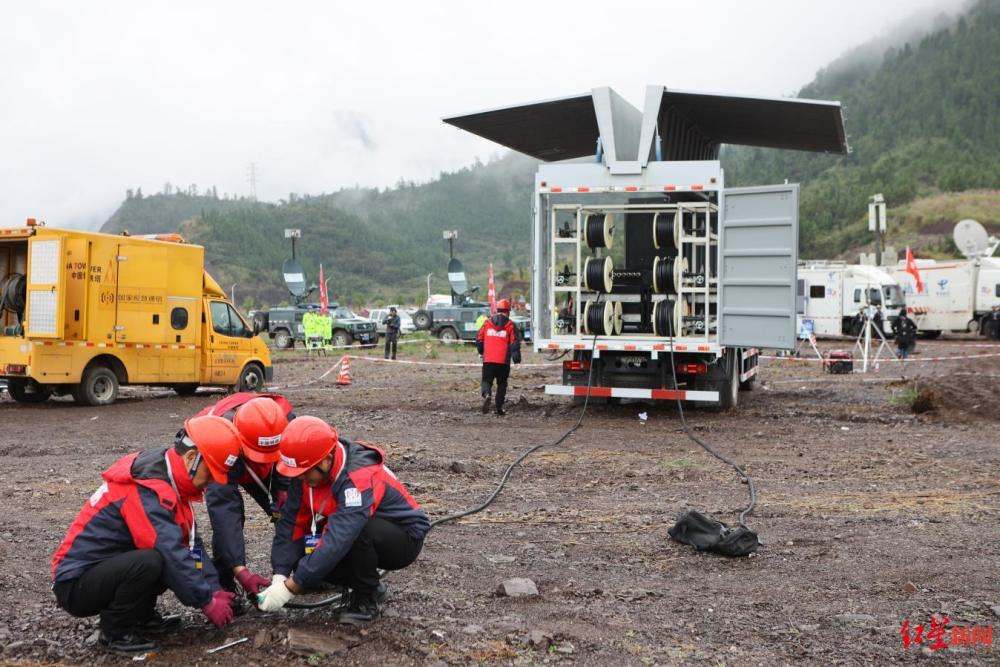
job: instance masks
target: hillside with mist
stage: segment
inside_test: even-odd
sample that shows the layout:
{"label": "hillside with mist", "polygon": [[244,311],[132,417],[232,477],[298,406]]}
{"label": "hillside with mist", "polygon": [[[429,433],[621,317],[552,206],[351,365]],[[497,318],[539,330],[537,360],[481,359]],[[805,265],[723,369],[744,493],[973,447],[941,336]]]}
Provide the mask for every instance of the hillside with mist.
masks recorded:
{"label": "hillside with mist", "polygon": [[[1000,0],[979,0],[961,16],[934,15],[912,19],[874,41],[855,48],[819,72],[813,81],[797,92],[799,97],[842,101],[852,154],[837,156],[743,147],[723,147],[722,158],[728,186],[801,182],[801,254],[805,257],[849,256],[870,241],[866,220],[868,196],[881,191],[889,204],[890,242],[918,247],[927,256],[944,256],[955,251],[949,242],[951,224],[962,217],[976,217],[995,233],[1000,229]],[[141,197],[133,193],[104,227],[108,231],[148,232],[181,230],[189,240],[206,245],[209,265],[223,285],[235,284],[239,303],[274,304],[286,299],[278,269],[291,250],[282,233],[286,227],[303,230],[297,251],[311,282],[316,280],[321,261],[334,298],[350,303],[423,301],[428,273],[435,292],[446,292],[447,245],[441,230],[459,230],[456,253],[464,262],[472,284],[484,285],[488,262],[492,262],[500,279],[522,277],[528,264],[531,194],[535,160],[510,153],[485,164],[479,163],[422,184],[400,183],[391,189],[354,188],[317,196],[291,196],[277,204],[227,199],[191,190]]]}

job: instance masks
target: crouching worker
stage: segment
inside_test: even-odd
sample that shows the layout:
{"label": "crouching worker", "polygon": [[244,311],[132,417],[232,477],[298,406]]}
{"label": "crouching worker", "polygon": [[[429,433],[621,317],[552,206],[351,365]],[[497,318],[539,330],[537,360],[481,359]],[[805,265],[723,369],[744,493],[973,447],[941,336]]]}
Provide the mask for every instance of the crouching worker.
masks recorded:
{"label": "crouching worker", "polygon": [[272,551],[273,581],[257,598],[261,611],[277,611],[302,591],[317,588],[325,582],[350,588],[347,602],[339,609],[338,622],[364,626],[380,614],[385,592],[377,569],[399,570],[414,562],[422,548],[424,538],[430,527],[427,517],[403,485],[385,465],[383,451],[371,445],[339,438],[336,429],[316,417],[299,417],[289,424],[282,438],[278,468],[282,474],[295,478],[276,530]]}
{"label": "crouching worker", "polygon": [[249,594],[257,594],[260,588],[268,586],[270,581],[248,569],[244,535],[245,511],[241,487],[256,503],[272,521],[277,521],[280,509],[286,500],[289,481],[274,470],[278,455],[278,445],[290,418],[294,418],[292,407],[283,397],[276,395],[264,395],[245,392],[231,395],[199,414],[211,414],[220,416],[232,422],[243,439],[241,455],[229,471],[227,483],[212,485],[205,491],[205,500],[212,529],[212,555],[223,589],[235,591],[234,580]]}
{"label": "crouching worker", "polygon": [[59,606],[78,618],[100,614],[99,642],[113,652],[130,654],[154,650],[157,644],[145,637],[180,627],[180,617],[164,617],[155,608],[157,597],[169,588],[184,605],[200,609],[213,624],[220,627],[232,621],[232,594],[221,590],[212,563],[203,559],[202,542],[197,535],[192,502],[201,500],[203,490],[212,482],[225,483],[230,466],[237,460],[241,444],[240,436],[231,423],[219,417],[198,417],[188,420],[172,448],[132,453],[118,460],[102,474],[104,481],[82,508],[52,559],[53,589]]}

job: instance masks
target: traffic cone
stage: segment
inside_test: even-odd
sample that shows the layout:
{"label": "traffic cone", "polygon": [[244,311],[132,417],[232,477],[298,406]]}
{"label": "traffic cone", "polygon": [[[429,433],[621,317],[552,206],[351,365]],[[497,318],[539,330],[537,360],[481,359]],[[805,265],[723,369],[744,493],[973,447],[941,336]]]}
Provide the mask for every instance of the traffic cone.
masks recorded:
{"label": "traffic cone", "polygon": [[344,354],[341,360],[339,375],[336,381],[336,384],[341,385],[350,385],[352,382],[352,378],[350,373],[349,354]]}

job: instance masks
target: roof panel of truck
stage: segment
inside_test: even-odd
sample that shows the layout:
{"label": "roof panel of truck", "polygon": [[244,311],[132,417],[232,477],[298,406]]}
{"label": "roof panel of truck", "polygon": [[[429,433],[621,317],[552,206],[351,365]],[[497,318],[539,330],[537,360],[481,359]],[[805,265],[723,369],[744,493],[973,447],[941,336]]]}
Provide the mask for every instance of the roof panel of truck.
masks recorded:
{"label": "roof panel of truck", "polygon": [[592,96],[590,92],[586,94],[485,111],[442,119],[447,123],[517,151],[545,161],[556,161],[596,154],[596,142],[600,134]]}
{"label": "roof panel of truck", "polygon": [[661,119],[672,110],[678,112],[712,142],[720,144],[735,144],[844,154],[848,151],[840,103],[805,99],[749,97],[675,90],[664,88],[659,113]]}

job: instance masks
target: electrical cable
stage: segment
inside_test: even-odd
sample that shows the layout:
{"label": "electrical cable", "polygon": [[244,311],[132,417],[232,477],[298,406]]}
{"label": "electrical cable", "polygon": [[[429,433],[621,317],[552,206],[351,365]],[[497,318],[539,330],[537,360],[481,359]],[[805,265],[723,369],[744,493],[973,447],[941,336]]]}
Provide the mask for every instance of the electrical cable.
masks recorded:
{"label": "electrical cable", "polygon": [[[675,398],[683,430],[688,436],[692,440],[717,459],[731,466],[742,478],[748,486],[749,500],[748,504],[741,512],[739,516],[739,524],[745,529],[750,530],[745,521],[746,516],[751,513],[756,503],[756,488],[754,482],[741,466],[717,452],[695,435],[690,429],[686,421],[678,389],[674,348],[673,316],[667,319],[670,344],[671,371],[675,393]],[[738,364],[734,364],[733,373],[738,373]]]}
{"label": "electrical cable", "polygon": [[[596,349],[597,332],[592,341],[590,365],[588,369],[587,390],[579,417],[574,425],[552,443],[542,443],[533,446],[526,450],[506,467],[496,487],[483,503],[472,508],[434,520],[430,524],[431,528],[447,523],[481,512],[493,503],[505,486],[515,467],[533,453],[544,447],[554,447],[560,445],[581,426],[588,407],[593,377],[593,356]],[[326,607],[340,602],[343,597],[342,593],[313,602],[288,602],[285,607],[293,609],[312,609]],[[596,302],[600,304],[603,293],[599,292]],[[380,569],[380,575],[385,574]]]}

